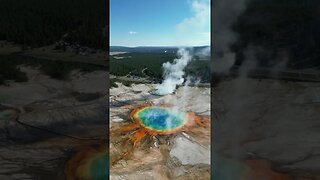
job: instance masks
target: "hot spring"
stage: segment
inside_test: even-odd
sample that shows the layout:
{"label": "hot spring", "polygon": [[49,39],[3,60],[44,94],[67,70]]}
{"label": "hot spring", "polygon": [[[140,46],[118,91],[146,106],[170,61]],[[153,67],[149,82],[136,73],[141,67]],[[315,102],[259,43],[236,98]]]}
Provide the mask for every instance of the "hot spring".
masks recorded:
{"label": "hot spring", "polygon": [[108,172],[109,166],[109,157],[107,151],[106,144],[104,144],[99,148],[97,149],[90,146],[85,146],[78,151],[68,162],[66,168],[66,179],[90,179],[94,180],[107,179],[109,176]]}
{"label": "hot spring", "polygon": [[108,154],[106,153],[101,153],[93,158],[89,166],[89,169],[91,177],[94,180],[105,179],[109,176],[108,173]]}
{"label": "hot spring", "polygon": [[182,126],[187,122],[186,113],[174,110],[164,107],[159,107],[147,106],[149,107],[144,107],[135,112],[134,111],[133,118],[140,124],[144,127],[155,131],[162,132],[167,132],[171,130],[174,130]]}

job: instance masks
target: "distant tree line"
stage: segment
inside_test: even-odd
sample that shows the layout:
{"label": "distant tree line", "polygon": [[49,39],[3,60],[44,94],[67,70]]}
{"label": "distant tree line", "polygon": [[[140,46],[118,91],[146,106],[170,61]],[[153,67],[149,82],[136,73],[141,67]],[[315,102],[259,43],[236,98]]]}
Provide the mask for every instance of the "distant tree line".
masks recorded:
{"label": "distant tree line", "polygon": [[82,45],[102,49],[106,48],[107,44],[104,30],[106,27],[107,6],[106,1],[102,0],[0,0],[0,40],[8,40],[25,46],[38,47],[52,44],[63,37],[65,35],[64,40],[71,42],[77,42]]}
{"label": "distant tree line", "polygon": [[[176,54],[154,53],[129,53],[120,56],[125,57],[122,59],[116,59],[111,56],[109,61],[110,67],[110,73],[117,76],[122,76],[131,75],[141,77],[148,77],[154,80],[161,81],[163,78],[163,70],[162,65],[166,62],[172,62],[176,58]],[[197,78],[200,78],[202,82],[210,82],[210,61],[208,56],[206,60],[205,59],[199,60],[200,58],[195,57],[185,68],[186,76],[193,76]]]}

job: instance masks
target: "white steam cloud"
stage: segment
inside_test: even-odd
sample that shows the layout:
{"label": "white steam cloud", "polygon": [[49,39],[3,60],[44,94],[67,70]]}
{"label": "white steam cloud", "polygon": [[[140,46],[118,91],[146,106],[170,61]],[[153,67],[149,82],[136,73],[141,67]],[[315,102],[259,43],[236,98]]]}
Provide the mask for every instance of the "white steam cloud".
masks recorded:
{"label": "white steam cloud", "polygon": [[211,55],[211,47],[209,46],[207,47],[205,47],[198,51],[195,55],[202,57],[212,56]]}
{"label": "white steam cloud", "polygon": [[192,6],[191,6],[193,13],[194,11],[194,16],[189,18],[184,19],[181,23],[177,25],[177,29],[181,31],[187,30],[191,27],[197,28],[201,28],[209,25],[210,23],[210,4],[208,0],[204,1],[203,1],[196,0],[192,1]]}
{"label": "white steam cloud", "polygon": [[183,48],[178,50],[178,54],[179,58],[175,59],[172,63],[168,62],[167,62],[163,64],[164,72],[164,80],[161,84],[156,87],[157,90],[154,92],[159,95],[164,95],[172,93],[175,91],[177,85],[182,85],[184,81],[183,75],[184,76],[185,74],[184,69],[188,64],[191,61],[192,57],[189,52],[185,49]]}
{"label": "white steam cloud", "polygon": [[238,40],[238,34],[232,30],[232,26],[237,20],[240,15],[246,10],[246,6],[249,0],[221,0],[216,2],[213,6],[213,27],[213,49],[214,53],[213,62],[213,70],[220,73],[227,72],[230,68],[235,62],[235,54],[231,51],[230,46]]}
{"label": "white steam cloud", "polygon": [[[184,39],[180,42],[188,42],[182,46],[190,45],[191,47],[196,45],[193,43],[210,44],[210,33],[204,32],[204,28],[209,31],[210,25],[210,0],[191,0],[191,8],[194,14],[190,17],[186,18],[180,23],[176,27],[177,35],[176,37],[178,41]],[[185,81],[184,76],[185,74],[184,69],[192,59],[192,56],[190,52],[184,48],[179,48],[178,53],[178,58],[174,59],[173,63],[167,62],[163,64],[164,74],[164,79],[162,83],[156,87],[155,94],[164,95],[173,93],[178,85],[182,85]],[[200,52],[200,55],[206,56],[206,55],[210,54],[210,48],[207,48]],[[195,34],[198,35],[199,39],[196,39],[196,43],[194,38],[188,39],[188,38]]]}

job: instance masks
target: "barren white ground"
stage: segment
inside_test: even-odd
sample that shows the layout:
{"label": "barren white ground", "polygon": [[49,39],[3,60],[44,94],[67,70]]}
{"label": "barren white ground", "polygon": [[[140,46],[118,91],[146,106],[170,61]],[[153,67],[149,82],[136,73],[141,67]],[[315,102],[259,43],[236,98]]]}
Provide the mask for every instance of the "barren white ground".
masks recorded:
{"label": "barren white ground", "polygon": [[267,160],[273,163],[273,170],[289,173],[316,173],[320,172],[320,123],[319,115],[320,109],[320,83],[306,82],[289,82],[277,80],[266,79],[262,80],[254,79],[239,78],[219,83],[214,90],[213,100],[215,109],[218,115],[218,119],[214,127],[214,145],[216,153],[226,157],[232,157],[236,159],[254,158]]}
{"label": "barren white ground", "polygon": [[[19,118],[20,122],[54,131],[63,134],[84,138],[89,138],[98,136],[106,138],[106,111],[108,103],[105,94],[107,89],[106,78],[107,73],[103,71],[96,71],[89,73],[81,73],[77,71],[73,71],[70,77],[67,81],[56,80],[49,77],[40,72],[37,68],[21,66],[21,71],[26,72],[29,79],[28,82],[17,83],[13,82],[8,86],[0,86],[0,104],[10,107],[20,109]],[[5,110],[0,113],[0,179],[63,179],[64,175],[64,166],[71,154],[71,150],[82,142],[22,125],[16,122],[12,115],[14,112],[9,110]],[[80,101],[76,99],[74,93],[84,94],[93,93],[97,93],[101,95],[92,100]]]}
{"label": "barren white ground", "polygon": [[[210,167],[210,129],[205,129],[201,137],[196,134],[187,133],[180,133],[163,137],[159,137],[155,138],[150,142],[134,150],[132,155],[124,160],[119,161],[117,164],[111,167],[110,173],[110,179],[200,179],[210,179],[209,171]],[[110,89],[110,130],[126,125],[130,122],[129,118],[130,108],[124,108],[128,105],[147,103],[158,104],[174,104],[178,109],[186,111],[192,111],[200,115],[210,115],[210,88],[186,87],[180,87],[175,94],[163,96],[156,96],[149,93],[154,90],[155,85],[151,84],[134,84],[129,88],[118,83],[119,87]],[[118,137],[110,136],[110,153],[111,157],[121,154],[121,147],[117,147],[117,143]]]}

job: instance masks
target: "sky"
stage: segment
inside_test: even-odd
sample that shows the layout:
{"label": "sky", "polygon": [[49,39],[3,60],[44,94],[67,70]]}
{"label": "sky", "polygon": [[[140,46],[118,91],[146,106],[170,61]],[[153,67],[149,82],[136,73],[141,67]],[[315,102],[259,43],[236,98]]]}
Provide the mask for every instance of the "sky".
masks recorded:
{"label": "sky", "polygon": [[110,0],[110,46],[126,46],[130,47],[143,46],[195,46],[210,45],[210,0]]}

